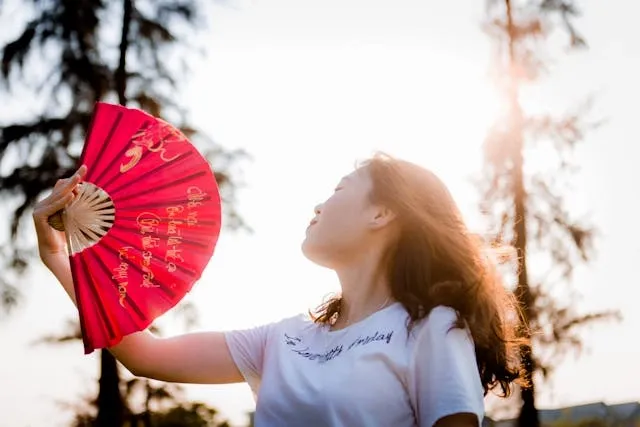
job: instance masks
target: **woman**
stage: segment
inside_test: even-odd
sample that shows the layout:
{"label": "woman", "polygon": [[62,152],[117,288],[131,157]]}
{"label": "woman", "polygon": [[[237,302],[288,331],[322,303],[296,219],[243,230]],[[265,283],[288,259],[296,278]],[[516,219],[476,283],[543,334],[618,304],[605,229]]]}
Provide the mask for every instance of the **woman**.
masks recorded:
{"label": "woman", "polygon": [[[145,331],[127,336],[109,351],[135,375],[171,382],[221,384],[247,381],[257,398],[255,424],[260,427],[313,426],[478,426],[484,417],[483,396],[494,387],[508,395],[512,382],[519,379],[518,341],[514,334],[516,317],[513,305],[478,240],[469,233],[455,204],[443,183],[433,174],[414,164],[378,154],[341,180],[333,195],[316,209],[301,249],[308,259],[337,273],[343,292],[309,316],[299,316],[247,330],[193,333],[162,340]],[[37,205],[34,214],[41,258],[74,301],[72,279],[63,236],[48,226],[46,219],[73,199],[73,190],[87,171],[84,166],[71,178],[59,181],[50,196]]]}

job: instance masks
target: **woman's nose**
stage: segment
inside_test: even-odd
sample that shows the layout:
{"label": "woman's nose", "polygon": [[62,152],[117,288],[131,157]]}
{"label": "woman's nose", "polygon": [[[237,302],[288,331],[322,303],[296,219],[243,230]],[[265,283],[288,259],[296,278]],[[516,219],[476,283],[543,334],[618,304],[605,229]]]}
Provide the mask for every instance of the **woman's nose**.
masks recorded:
{"label": "woman's nose", "polygon": [[315,206],[314,211],[315,214],[318,215],[321,213],[322,204],[319,204]]}

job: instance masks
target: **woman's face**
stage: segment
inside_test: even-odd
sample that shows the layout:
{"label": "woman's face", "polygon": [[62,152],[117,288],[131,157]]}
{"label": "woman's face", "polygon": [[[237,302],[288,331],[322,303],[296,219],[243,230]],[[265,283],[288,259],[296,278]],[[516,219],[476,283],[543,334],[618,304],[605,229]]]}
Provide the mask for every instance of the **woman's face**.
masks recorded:
{"label": "woman's face", "polygon": [[335,268],[353,259],[365,250],[370,243],[372,232],[376,227],[376,216],[379,209],[371,203],[369,197],[373,185],[366,167],[362,167],[349,174],[341,179],[332,195],[323,203],[317,206],[315,210],[315,216],[306,231],[306,237],[302,244],[302,250],[305,256],[314,263],[330,268]]}

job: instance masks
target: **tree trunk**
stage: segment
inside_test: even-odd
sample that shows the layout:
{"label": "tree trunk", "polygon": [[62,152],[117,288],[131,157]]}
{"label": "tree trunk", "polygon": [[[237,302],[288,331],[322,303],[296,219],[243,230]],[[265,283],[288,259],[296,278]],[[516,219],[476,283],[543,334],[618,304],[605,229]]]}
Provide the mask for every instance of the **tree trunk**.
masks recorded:
{"label": "tree trunk", "polygon": [[[507,149],[511,150],[513,195],[514,209],[514,243],[520,263],[518,274],[518,282],[516,290],[516,294],[523,316],[524,327],[528,334],[529,327],[533,312],[533,298],[528,280],[526,251],[527,245],[527,220],[526,211],[527,196],[524,184],[524,144],[523,113],[519,101],[519,92],[518,88],[516,46],[517,35],[514,27],[512,4],[510,0],[505,0],[507,18],[509,66],[509,100],[511,117],[511,128],[509,145]],[[520,349],[526,380],[529,386],[521,390],[522,405],[518,419],[519,427],[540,427],[537,409],[535,405],[535,389],[533,381],[533,374],[535,367],[531,347],[525,346]]]}
{"label": "tree trunk", "polygon": [[133,8],[133,0],[123,0],[123,15],[121,37],[119,49],[119,60],[118,67],[115,74],[116,91],[118,96],[119,103],[123,106],[127,104],[126,93],[126,85],[127,81],[126,68],[126,57],[130,42],[129,35],[131,25]]}
{"label": "tree trunk", "polygon": [[117,362],[114,356],[107,350],[101,350],[101,369],[99,383],[98,405],[97,423],[97,427],[122,427],[124,420],[124,402],[120,390],[120,379]]}
{"label": "tree trunk", "polygon": [[[99,384],[97,427],[123,427],[124,421],[125,403],[120,391],[120,379],[117,362],[114,356],[107,350],[101,350],[101,370]],[[119,102],[122,106],[127,104],[126,95],[126,83],[127,79],[126,70],[126,56],[129,45],[129,33],[131,25],[133,6],[133,0],[123,0],[123,13],[119,63],[115,78],[116,89],[118,96]]]}
{"label": "tree trunk", "polygon": [[150,406],[152,395],[152,393],[150,385],[149,380],[145,380],[145,392],[146,396],[145,403],[145,410],[143,418],[143,427],[152,427],[151,416],[151,410]]}
{"label": "tree trunk", "polygon": [[[522,128],[520,127],[514,135],[514,169],[513,173],[514,183],[514,206],[516,219],[514,224],[515,244],[520,264],[516,294],[523,316],[524,328],[528,331],[532,314],[533,299],[528,280],[526,250],[527,243],[526,212],[526,196],[523,177],[523,141]],[[519,427],[540,427],[538,413],[535,404],[535,389],[533,381],[533,374],[535,367],[531,346],[523,346],[520,350],[525,373],[525,377],[528,387],[521,390],[522,405],[518,420]],[[517,107],[518,112],[522,111]],[[521,114],[516,114],[521,118]]]}

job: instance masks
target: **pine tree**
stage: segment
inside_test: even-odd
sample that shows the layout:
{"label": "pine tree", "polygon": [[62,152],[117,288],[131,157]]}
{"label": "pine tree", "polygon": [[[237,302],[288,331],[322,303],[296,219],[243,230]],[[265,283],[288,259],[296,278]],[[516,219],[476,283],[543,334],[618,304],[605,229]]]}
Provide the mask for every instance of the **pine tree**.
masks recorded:
{"label": "pine tree", "polygon": [[[487,137],[484,144],[485,160],[481,187],[483,195],[482,208],[497,229],[496,243],[514,246],[519,263],[515,293],[522,311],[524,334],[531,333],[532,346],[522,347],[521,353],[526,379],[531,386],[521,390],[520,426],[536,427],[540,425],[535,402],[535,373],[549,374],[558,358],[543,360],[535,350],[548,349],[557,356],[569,347],[578,348],[582,344],[577,332],[582,325],[616,315],[611,312],[577,314],[571,301],[563,302],[554,297],[553,286],[566,286],[576,265],[589,260],[592,254],[594,231],[592,225],[571,215],[563,197],[563,184],[576,169],[572,156],[575,147],[594,124],[587,121],[586,110],[582,108],[563,117],[526,115],[521,103],[521,88],[539,80],[544,74],[551,35],[559,28],[568,36],[570,49],[586,48],[586,42],[573,25],[579,12],[574,0],[488,0],[486,29],[497,47],[496,67],[499,84],[506,107],[506,114],[500,118]],[[527,153],[546,145],[556,154],[547,160],[555,166],[553,175],[526,167]],[[532,254],[545,254],[552,269],[546,276],[535,275],[528,269]]]}

